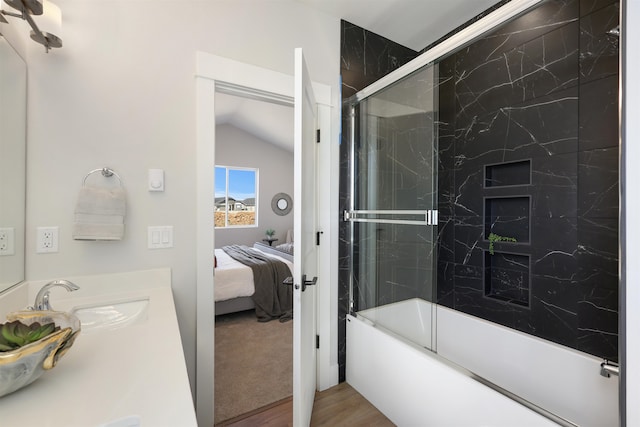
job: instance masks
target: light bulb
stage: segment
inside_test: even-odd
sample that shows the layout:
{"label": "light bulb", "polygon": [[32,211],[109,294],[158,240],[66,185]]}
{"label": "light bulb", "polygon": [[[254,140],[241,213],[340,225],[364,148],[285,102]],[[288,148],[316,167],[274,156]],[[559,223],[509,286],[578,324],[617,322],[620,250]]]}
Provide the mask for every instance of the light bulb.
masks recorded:
{"label": "light bulb", "polygon": [[42,32],[50,33],[61,39],[61,12],[60,8],[49,0],[44,0],[43,7],[43,14],[39,20],[38,26]]}
{"label": "light bulb", "polygon": [[40,30],[40,34],[36,33],[35,28],[31,33],[31,38],[35,41],[46,46],[47,52],[51,48],[58,48],[62,47],[62,41],[60,36],[61,32],[61,13],[60,8],[48,0],[44,0],[43,7],[43,13],[38,22],[38,29]]}

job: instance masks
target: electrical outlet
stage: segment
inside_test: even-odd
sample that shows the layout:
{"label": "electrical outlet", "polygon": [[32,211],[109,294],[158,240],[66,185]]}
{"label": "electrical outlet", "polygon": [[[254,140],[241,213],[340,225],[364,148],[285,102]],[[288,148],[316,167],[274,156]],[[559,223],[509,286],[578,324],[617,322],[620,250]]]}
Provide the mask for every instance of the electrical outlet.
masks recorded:
{"label": "electrical outlet", "polygon": [[37,242],[36,253],[49,253],[58,252],[58,227],[37,227]]}
{"label": "electrical outlet", "polygon": [[15,235],[14,228],[10,227],[0,228],[0,256],[7,256],[15,254]]}

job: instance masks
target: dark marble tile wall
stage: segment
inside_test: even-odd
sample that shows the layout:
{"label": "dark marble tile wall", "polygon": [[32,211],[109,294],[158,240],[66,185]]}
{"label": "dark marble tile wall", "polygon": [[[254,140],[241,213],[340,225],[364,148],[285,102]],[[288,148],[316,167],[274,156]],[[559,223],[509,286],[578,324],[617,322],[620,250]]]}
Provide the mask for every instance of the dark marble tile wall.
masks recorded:
{"label": "dark marble tile wall", "polygon": [[[372,123],[366,123],[370,116],[360,114],[361,127],[370,129],[375,138],[361,138],[356,142],[355,161],[357,171],[355,196],[357,209],[390,210],[422,210],[433,209],[436,186],[433,170],[434,148],[425,142],[433,139],[434,123],[433,112],[387,117],[372,116]],[[355,310],[361,310],[417,297],[433,302],[434,281],[432,277],[434,269],[428,261],[433,255],[434,241],[433,228],[402,224],[358,223],[353,226],[360,238],[353,243],[360,251],[360,256],[354,260],[354,270],[359,281],[367,284],[359,289],[358,298],[355,302]],[[423,86],[422,74],[403,82],[405,90],[410,85]],[[408,216],[397,216],[392,219],[418,219]],[[366,108],[367,100],[360,104]],[[373,185],[376,191],[370,191]]]}
{"label": "dark marble tile wall", "polygon": [[[417,56],[416,52],[369,31],[343,20],[341,24],[341,63],[342,97],[343,102],[360,90]],[[339,372],[340,382],[345,380],[346,341],[346,315],[349,311],[349,285],[351,278],[351,252],[350,243],[352,231],[350,223],[341,221],[339,232],[339,253],[338,350]],[[350,208],[350,185],[351,179],[349,171],[350,157],[350,112],[345,106],[342,113],[342,130],[340,153],[340,214]],[[360,259],[357,246],[353,259]],[[358,287],[356,282],[356,299],[360,298],[357,293]],[[356,229],[354,240],[359,237]]]}
{"label": "dark marble tile wall", "polygon": [[[618,25],[619,3],[602,0],[555,0],[547,2],[440,62],[439,195],[438,301],[446,306],[601,357],[617,360],[618,134],[617,127],[618,39],[606,32]],[[522,178],[526,173],[517,171],[515,185],[487,185],[487,167],[504,164],[510,168],[515,164],[530,166],[530,182]],[[489,254],[488,232],[516,237],[518,242],[495,242],[495,255]],[[513,172],[502,175],[513,180]]]}
{"label": "dark marble tile wall", "polygon": [[582,0],[580,26],[580,109],[577,210],[578,244],[576,283],[578,287],[577,315],[578,319],[577,348],[590,353],[617,360],[618,348],[618,229],[619,195],[618,167],[619,155],[618,115],[618,60],[619,38],[607,32],[619,25],[619,2],[600,0]]}
{"label": "dark marble tile wall", "polygon": [[403,65],[417,56],[415,51],[346,21],[341,20],[341,62],[342,100],[346,99],[390,72]]}
{"label": "dark marble tile wall", "polygon": [[[619,2],[615,0],[551,0],[439,63],[438,177],[438,206],[440,218],[437,240],[437,301],[443,305],[601,357],[617,360],[618,252],[618,38],[607,32],[618,24]],[[343,20],[341,50],[343,100],[417,55],[412,51]],[[344,380],[345,344],[345,316],[349,309],[350,253],[351,225],[341,221],[339,263],[339,350],[340,380]],[[343,130],[340,160],[340,212],[350,207],[350,112],[343,109]],[[487,166],[527,163],[531,174],[527,182],[518,171],[515,185],[487,185]],[[485,212],[492,200],[517,200],[528,199],[529,212],[497,207],[513,214],[486,219]],[[517,236],[518,242],[495,242],[495,256],[488,255],[488,232]],[[359,295],[356,276],[355,300],[365,298]],[[362,258],[356,245],[354,260]],[[383,237],[378,244],[388,244]],[[394,235],[390,228],[383,233]]]}

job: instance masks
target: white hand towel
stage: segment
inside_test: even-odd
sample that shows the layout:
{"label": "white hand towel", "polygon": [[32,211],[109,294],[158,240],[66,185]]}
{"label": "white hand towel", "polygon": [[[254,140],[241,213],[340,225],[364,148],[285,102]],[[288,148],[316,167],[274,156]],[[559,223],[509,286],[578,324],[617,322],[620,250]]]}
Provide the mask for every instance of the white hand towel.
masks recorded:
{"label": "white hand towel", "polygon": [[73,238],[76,240],[121,240],[124,234],[124,219],[126,212],[126,194],[123,188],[101,188],[85,186],[80,189],[76,206],[73,229]]}

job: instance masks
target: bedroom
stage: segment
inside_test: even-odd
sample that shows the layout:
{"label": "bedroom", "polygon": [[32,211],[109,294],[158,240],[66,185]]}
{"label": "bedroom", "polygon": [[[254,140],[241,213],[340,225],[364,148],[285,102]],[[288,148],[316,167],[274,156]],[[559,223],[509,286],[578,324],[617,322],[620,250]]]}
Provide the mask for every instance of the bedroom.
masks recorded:
{"label": "bedroom", "polygon": [[[255,198],[255,211],[251,212],[255,221],[254,225],[233,225],[231,219],[234,213],[248,214],[253,208],[237,206],[243,211],[229,211],[229,226],[224,226],[224,206],[216,208],[217,224],[215,235],[216,261],[216,326],[215,330],[216,354],[215,390],[216,406],[215,420],[216,424],[291,396],[291,351],[283,350],[291,348],[292,322],[258,322],[253,305],[253,271],[231,258],[222,248],[229,245],[257,246],[267,253],[270,243],[272,251],[290,242],[294,216],[289,212],[272,207],[272,199],[293,194],[293,108],[226,94],[218,93],[216,100],[216,164],[218,173],[216,181],[216,200],[225,196],[225,168],[230,171],[228,196],[241,201]],[[233,171],[251,175],[255,173],[256,194],[244,194],[234,198],[232,187]],[[283,356],[266,366],[267,355],[279,348]],[[265,234],[268,229],[275,231],[271,242],[264,241],[269,237]]]}

